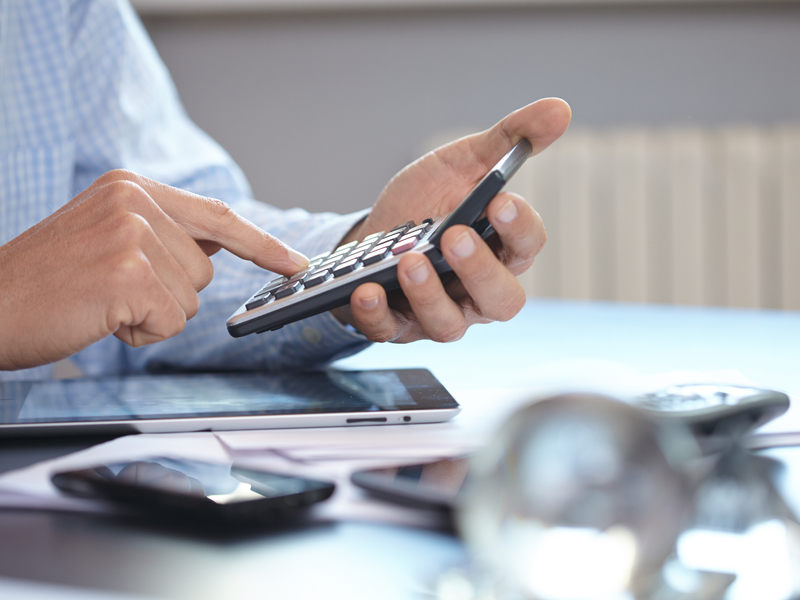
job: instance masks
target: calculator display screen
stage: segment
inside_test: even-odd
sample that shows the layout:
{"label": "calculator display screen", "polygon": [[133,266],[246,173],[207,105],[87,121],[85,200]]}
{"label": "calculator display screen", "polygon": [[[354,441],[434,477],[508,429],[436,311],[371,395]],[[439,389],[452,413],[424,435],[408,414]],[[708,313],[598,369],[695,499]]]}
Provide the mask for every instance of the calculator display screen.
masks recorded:
{"label": "calculator display screen", "polygon": [[420,369],[347,371],[330,369],[321,371],[278,374],[220,374],[154,375],[27,382],[0,382],[0,424],[49,423],[160,419],[198,417],[340,413],[384,413],[394,411],[456,408],[458,404],[428,370]]}

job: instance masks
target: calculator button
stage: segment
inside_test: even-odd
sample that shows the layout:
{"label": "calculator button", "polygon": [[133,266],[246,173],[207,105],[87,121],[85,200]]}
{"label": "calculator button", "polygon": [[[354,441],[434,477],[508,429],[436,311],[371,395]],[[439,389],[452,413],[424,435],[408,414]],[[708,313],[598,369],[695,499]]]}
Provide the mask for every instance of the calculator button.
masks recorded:
{"label": "calculator button", "polygon": [[401,238],[400,239],[398,243],[408,239],[414,239],[418,240],[422,235],[422,231],[418,231],[414,232],[410,232]]}
{"label": "calculator button", "polygon": [[365,242],[369,241],[374,242],[379,238],[385,233],[384,231],[380,231],[369,235],[365,237],[362,243]]}
{"label": "calculator button", "polygon": [[413,248],[417,245],[418,241],[417,236],[410,236],[401,240],[396,244],[392,247],[391,252],[395,255],[405,252]]}
{"label": "calculator button", "polygon": [[338,261],[342,259],[346,255],[347,255],[350,250],[351,249],[347,249],[343,251],[338,251],[330,255],[323,265],[329,263],[333,261]]}
{"label": "calculator button", "polygon": [[312,268],[317,266],[323,263],[329,255],[329,253],[325,253],[325,255],[319,257],[311,260],[309,263],[309,268]]}
{"label": "calculator button", "polygon": [[328,257],[328,259],[332,259],[335,257],[340,257],[346,254],[356,246],[359,244],[355,241],[341,246],[334,250]]}
{"label": "calculator button", "polygon": [[331,269],[337,265],[339,261],[339,259],[338,258],[331,260],[327,261],[319,266],[316,270],[320,271],[328,269]]}
{"label": "calculator button", "polygon": [[374,246],[371,252],[385,248],[390,247],[400,238],[394,238],[390,239],[386,239],[382,240]]}
{"label": "calculator button", "polygon": [[300,281],[296,281],[292,282],[289,282],[275,291],[274,295],[276,299],[284,298],[295,293],[301,289],[304,284]]}
{"label": "calculator button", "polygon": [[288,278],[284,276],[280,276],[271,280],[263,287],[259,291],[257,295],[259,295],[265,292],[270,291],[274,289],[288,280]]}
{"label": "calculator button", "polygon": [[414,234],[420,237],[426,232],[429,226],[424,224],[413,228],[408,231],[406,235]]}
{"label": "calculator button", "polygon": [[356,247],[353,252],[363,251],[364,252],[368,251],[373,245],[375,242],[375,240],[371,240],[369,241],[363,242]]}
{"label": "calculator button", "polygon": [[359,241],[352,241],[338,247],[333,251],[332,255],[337,254],[344,253],[348,251],[359,244]]}
{"label": "calculator button", "polygon": [[399,232],[404,233],[410,228],[415,226],[415,223],[413,221],[409,221],[402,225],[397,226],[390,230],[389,235],[393,234],[395,232]]}
{"label": "calculator button", "polygon": [[396,230],[398,231],[391,232],[384,237],[380,240],[379,244],[383,244],[384,242],[397,240],[405,235],[405,230]]}
{"label": "calculator button", "polygon": [[385,244],[379,245],[374,248],[366,255],[362,261],[366,259],[366,256],[372,255],[376,253],[383,253],[382,256],[387,256],[395,242],[396,241],[392,241]]}
{"label": "calculator button", "polygon": [[353,271],[359,266],[359,262],[356,258],[345,262],[338,266],[333,270],[333,276],[337,277]]}
{"label": "calculator button", "polygon": [[312,287],[322,283],[326,281],[332,277],[333,273],[331,269],[327,269],[325,270],[316,272],[306,280],[304,284],[306,288]]}
{"label": "calculator button", "polygon": [[299,281],[303,281],[308,277],[310,273],[308,270],[304,270],[292,276],[288,281],[291,282]]}
{"label": "calculator button", "polygon": [[246,310],[251,310],[258,307],[266,304],[273,300],[272,294],[269,292],[261,296],[255,298],[249,302],[245,306]]}
{"label": "calculator button", "polygon": [[382,260],[391,254],[391,247],[385,247],[380,249],[375,250],[365,256],[362,262],[366,266],[378,262]]}
{"label": "calculator button", "polygon": [[354,259],[361,259],[367,252],[363,250],[354,249],[352,252],[342,259],[342,262],[348,262]]}

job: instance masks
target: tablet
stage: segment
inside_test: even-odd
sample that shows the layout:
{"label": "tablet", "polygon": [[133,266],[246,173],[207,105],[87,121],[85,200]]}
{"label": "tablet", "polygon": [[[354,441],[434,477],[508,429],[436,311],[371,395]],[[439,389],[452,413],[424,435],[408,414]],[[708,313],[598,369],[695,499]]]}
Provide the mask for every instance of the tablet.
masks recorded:
{"label": "tablet", "polygon": [[430,423],[448,420],[460,411],[460,406],[428,370],[420,369],[347,371],[330,369],[321,371],[274,374],[211,374],[155,375],[18,382],[0,382],[0,436],[79,434],[109,434],[173,432]]}

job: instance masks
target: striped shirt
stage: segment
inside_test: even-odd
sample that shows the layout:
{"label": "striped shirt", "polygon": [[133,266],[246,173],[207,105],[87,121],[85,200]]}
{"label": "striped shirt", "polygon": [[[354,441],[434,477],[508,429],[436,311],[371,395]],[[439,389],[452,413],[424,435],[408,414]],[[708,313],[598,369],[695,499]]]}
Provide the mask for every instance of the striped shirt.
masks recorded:
{"label": "striped shirt", "polygon": [[[172,81],[134,10],[124,0],[0,0],[0,245],[5,244],[64,205],[106,171],[122,167],[167,184],[227,201],[237,212],[310,257],[334,247],[363,214],[341,216],[330,213],[311,214],[301,209],[281,210],[253,200],[246,179],[227,153],[187,118]],[[170,369],[270,370],[318,366],[363,349],[369,342],[326,313],[271,333],[235,339],[227,335],[225,321],[248,296],[271,276],[265,271],[222,250],[213,257],[215,280],[200,294],[200,310],[178,337],[136,350],[110,336],[72,357],[86,375],[108,375]],[[12,372],[0,372],[0,379],[35,379],[51,377],[53,366]],[[16,283],[1,281],[1,289]]]}

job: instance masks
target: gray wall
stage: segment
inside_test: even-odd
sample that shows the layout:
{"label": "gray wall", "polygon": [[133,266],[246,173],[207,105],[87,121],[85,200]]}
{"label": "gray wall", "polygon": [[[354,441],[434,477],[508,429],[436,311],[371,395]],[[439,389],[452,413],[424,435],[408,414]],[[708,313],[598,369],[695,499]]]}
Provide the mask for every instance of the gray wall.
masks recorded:
{"label": "gray wall", "polygon": [[800,121],[800,3],[761,3],[743,4],[426,11],[391,11],[291,14],[261,13],[196,17],[178,16],[145,18],[145,23],[175,80],[190,116],[232,153],[250,179],[256,197],[276,205],[347,211],[369,206],[389,178],[417,155],[433,134],[486,128],[511,110],[543,96],[561,96],[571,103],[576,126],[758,123],[771,124]]}

